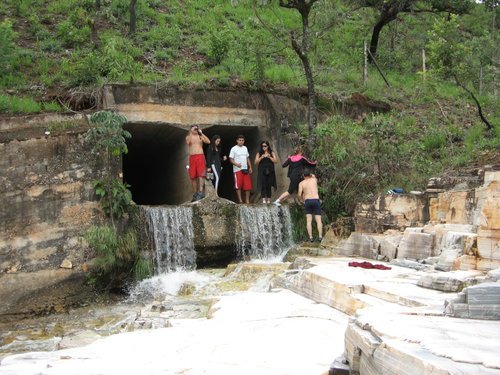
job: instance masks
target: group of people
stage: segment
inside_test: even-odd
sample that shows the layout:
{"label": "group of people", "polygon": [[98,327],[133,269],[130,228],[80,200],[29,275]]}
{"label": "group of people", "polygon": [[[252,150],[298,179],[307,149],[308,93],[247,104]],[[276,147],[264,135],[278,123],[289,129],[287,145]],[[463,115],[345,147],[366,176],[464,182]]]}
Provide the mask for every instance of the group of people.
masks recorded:
{"label": "group of people", "polygon": [[[250,203],[250,193],[252,189],[252,180],[251,175],[253,171],[249,153],[245,143],[245,135],[238,135],[236,139],[236,145],[232,147],[228,157],[221,155],[221,138],[218,134],[209,139],[198,125],[192,125],[186,137],[186,142],[189,148],[189,174],[194,192],[192,202],[204,198],[203,188],[207,173],[213,176],[212,180],[217,194],[222,170],[222,163],[227,160],[232,164],[234,179],[234,186],[239,203]],[[306,212],[306,226],[309,237],[309,241],[313,242],[312,229],[312,219],[315,218],[318,232],[318,241],[322,239],[321,203],[319,198],[317,180],[313,172],[316,162],[310,161],[302,155],[301,147],[296,147],[293,154],[287,158],[282,167],[288,167],[288,177],[290,181],[289,188],[272,203],[278,206],[291,195],[297,192],[299,200],[303,202]],[[262,203],[271,204],[272,187],[277,188],[275,166],[278,160],[277,155],[272,149],[268,141],[262,141],[253,162],[257,169],[257,182],[262,198]],[[203,144],[208,144],[207,158],[205,159],[203,148]]]}

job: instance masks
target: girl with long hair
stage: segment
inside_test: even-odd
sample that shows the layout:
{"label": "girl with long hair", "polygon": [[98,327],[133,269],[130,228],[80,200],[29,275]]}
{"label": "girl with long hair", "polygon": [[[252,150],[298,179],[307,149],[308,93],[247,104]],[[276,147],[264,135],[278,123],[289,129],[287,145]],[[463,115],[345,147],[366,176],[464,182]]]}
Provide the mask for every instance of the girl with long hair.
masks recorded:
{"label": "girl with long hair", "polygon": [[260,144],[260,148],[255,157],[254,163],[258,166],[257,185],[261,193],[262,203],[267,204],[271,203],[272,186],[276,189],[276,178],[274,165],[277,161],[277,158],[268,141],[262,141]]}
{"label": "girl with long hair", "polygon": [[207,162],[206,164],[207,168],[207,172],[213,172],[213,177],[212,182],[214,186],[217,197],[219,184],[222,168],[222,161],[228,160],[226,156],[221,156],[221,136],[217,135],[212,136],[210,145],[208,146],[207,157]]}

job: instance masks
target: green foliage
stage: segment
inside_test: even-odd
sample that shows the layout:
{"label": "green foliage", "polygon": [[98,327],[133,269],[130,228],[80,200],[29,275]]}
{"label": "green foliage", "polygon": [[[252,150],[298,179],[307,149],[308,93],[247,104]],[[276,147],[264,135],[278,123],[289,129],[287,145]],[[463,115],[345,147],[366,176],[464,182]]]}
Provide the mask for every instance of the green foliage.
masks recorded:
{"label": "green foliage", "polygon": [[93,145],[92,151],[95,153],[104,150],[113,156],[118,156],[125,152],[125,155],[128,151],[126,143],[126,138],[131,138],[131,134],[122,128],[122,125],[127,121],[126,117],[120,114],[109,111],[100,111],[92,114],[90,118],[90,122],[92,126],[87,133],[86,140]]}
{"label": "green foliage", "polygon": [[230,48],[231,38],[231,34],[227,29],[223,28],[218,30],[215,30],[210,34],[208,48],[208,57],[212,60],[214,65],[219,65],[228,54]]}
{"label": "green foliage", "polygon": [[119,234],[113,227],[105,226],[99,227],[93,227],[86,232],[84,236],[92,252],[89,256],[92,258],[89,278],[89,282],[99,287],[108,289],[117,285],[121,285],[125,280],[140,280],[152,275],[152,265],[151,261],[141,257],[141,253],[139,249],[135,232],[131,230]]}
{"label": "green foliage", "polygon": [[12,73],[16,66],[17,50],[15,44],[17,38],[17,34],[13,30],[12,24],[10,20],[6,19],[0,22],[0,75]]}
{"label": "green foliage", "polygon": [[430,40],[428,44],[429,54],[429,60],[433,67],[433,71],[438,75],[445,78],[453,77],[455,75],[461,76],[468,73],[468,65],[465,58],[471,53],[470,48],[460,41],[459,24],[457,16],[452,15],[448,18],[439,20],[435,23],[433,28],[429,35]]}
{"label": "green foliage", "polygon": [[54,102],[41,103],[30,97],[21,97],[6,95],[0,93],[0,113],[21,114],[29,114],[45,112],[58,112],[62,110],[61,106]]}
{"label": "green foliage", "polygon": [[[292,224],[292,238],[295,243],[301,242],[308,238],[306,226],[306,220],[304,210],[302,206],[298,204],[291,204],[289,207],[291,220]],[[312,228],[315,228],[314,224]]]}
{"label": "green foliage", "polygon": [[97,195],[100,199],[101,206],[107,216],[115,218],[120,218],[127,210],[132,201],[132,196],[129,189],[130,185],[123,183],[116,179],[104,178],[106,179],[98,179],[94,181],[94,189]]}
{"label": "green foliage", "polygon": [[154,273],[154,270],[153,265],[151,260],[140,257],[136,261],[134,265],[134,271],[135,279],[138,281],[151,277]]}
{"label": "green foliage", "polygon": [[93,114],[90,118],[91,127],[86,134],[86,140],[92,144],[92,152],[97,153],[104,151],[107,158],[106,162],[108,170],[107,175],[104,179],[99,179],[94,181],[94,188],[104,211],[111,219],[114,224],[114,218],[120,218],[126,211],[132,200],[131,192],[127,189],[131,187],[112,177],[111,169],[112,157],[118,157],[122,154],[128,152],[126,142],[126,138],[130,138],[132,135],[121,127],[126,121],[125,116],[109,111],[100,111]]}
{"label": "green foliage", "polygon": [[77,27],[72,20],[68,19],[61,22],[58,26],[58,31],[57,35],[59,39],[62,43],[63,47],[67,47],[72,48],[84,43],[90,39],[90,30],[89,26],[85,25],[81,27]]}

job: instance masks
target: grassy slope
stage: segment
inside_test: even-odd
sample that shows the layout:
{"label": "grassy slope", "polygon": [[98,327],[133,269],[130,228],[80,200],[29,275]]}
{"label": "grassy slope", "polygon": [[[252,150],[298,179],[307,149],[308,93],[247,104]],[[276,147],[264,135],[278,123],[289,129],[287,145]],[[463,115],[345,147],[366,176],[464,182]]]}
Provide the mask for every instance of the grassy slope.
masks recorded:
{"label": "grassy slope", "polygon": [[[6,49],[4,40],[4,73],[0,78],[0,112],[20,113],[62,110],[61,102],[81,109],[104,83],[129,81],[189,86],[241,87],[247,89],[271,88],[285,90],[305,87],[301,65],[289,45],[288,29],[300,27],[300,19],[294,11],[268,7],[254,9],[239,2],[204,0],[139,1],[137,31],[133,37],[128,36],[128,0],[101,0],[102,8],[96,13],[93,0],[8,0],[0,4],[0,17],[5,31],[9,31],[6,21],[12,24],[12,47]],[[394,179],[383,184],[404,183],[406,187],[420,187],[428,176],[446,169],[483,162],[498,162],[498,131],[486,142],[473,103],[452,84],[423,79],[419,74],[420,52],[426,41],[425,33],[433,18],[405,17],[403,21],[386,28],[381,37],[379,60],[391,84],[390,88],[386,86],[375,69],[370,68],[368,85],[362,86],[362,43],[370,34],[374,16],[367,11],[346,15],[346,10],[333,8],[330,2],[319,2],[321,7],[314,17],[314,24],[319,32],[314,39],[311,56],[315,66],[317,91],[325,96],[348,97],[356,91],[370,98],[389,102],[396,112],[386,116],[388,121],[405,130],[400,132],[397,142],[405,142],[404,157],[412,158],[406,180]],[[484,96],[485,110],[494,123],[498,122],[499,108],[495,101]],[[91,24],[96,26],[98,44],[92,41]],[[379,183],[373,185],[374,190],[386,187]],[[353,159],[358,156],[351,150]]]}

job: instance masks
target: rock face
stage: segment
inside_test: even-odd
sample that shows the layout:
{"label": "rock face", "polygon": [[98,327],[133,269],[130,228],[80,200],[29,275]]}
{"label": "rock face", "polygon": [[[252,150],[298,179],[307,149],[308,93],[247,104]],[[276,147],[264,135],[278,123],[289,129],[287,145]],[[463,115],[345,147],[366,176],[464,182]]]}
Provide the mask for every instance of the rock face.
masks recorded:
{"label": "rock face", "polygon": [[[410,260],[434,265],[435,269],[440,271],[469,270],[487,271],[500,267],[500,173],[492,167],[476,176],[459,178],[431,179],[426,193],[421,195],[401,195],[395,194],[378,197],[374,204],[360,204],[356,210],[356,229],[347,240],[324,242],[326,247],[330,242],[335,254],[361,257],[379,260]],[[422,286],[431,287],[441,284],[425,282]]]}
{"label": "rock face", "polygon": [[497,283],[484,283],[466,288],[454,299],[447,301],[445,311],[446,314],[454,317],[478,319],[500,320],[500,283],[496,282]]}
{"label": "rock face", "polygon": [[[0,315],[14,311],[18,305],[21,311],[26,313],[26,300],[30,300],[29,296],[41,295],[43,290],[50,288],[57,290],[59,285],[73,284],[78,290],[84,281],[81,269],[84,253],[79,239],[84,230],[99,218],[99,207],[94,197],[93,180],[101,176],[104,166],[99,157],[90,153],[90,146],[85,143],[84,134],[88,126],[84,116],[58,116],[34,116],[22,117],[0,122],[0,219],[0,301]],[[48,300],[43,304],[31,307],[33,311],[51,310],[52,301]],[[69,289],[64,288],[68,293],[68,302],[75,299]],[[61,268],[72,268],[71,272]]]}
{"label": "rock face", "polygon": [[193,205],[193,221],[194,243],[197,254],[197,267],[202,267],[226,265],[236,258],[237,213],[238,205],[230,201],[215,197],[208,197]]}
{"label": "rock face", "polygon": [[500,267],[500,171],[491,171],[485,173],[485,181],[484,185],[476,190],[476,203],[477,209],[473,218],[473,224],[478,227],[477,249],[479,257],[482,261],[478,262],[478,269],[490,270]]}
{"label": "rock face", "polygon": [[[66,279],[78,280],[78,287],[82,286],[85,249],[80,240],[83,233],[90,225],[99,223],[101,213],[93,190],[93,181],[103,175],[105,169],[104,158],[90,153],[91,146],[85,143],[84,136],[89,126],[86,115],[41,115],[0,119],[0,226],[0,315],[25,311],[18,301]],[[124,178],[132,187],[133,199],[146,197],[152,201],[146,204],[158,205],[165,196],[184,204],[191,199],[191,185],[186,173],[187,148],[184,139],[186,131],[192,123],[213,127],[227,135],[225,142],[230,145],[237,134],[244,131],[256,144],[262,139],[269,139],[278,153],[285,156],[291,147],[287,137],[283,137],[282,117],[293,123],[302,122],[306,112],[298,97],[294,99],[279,95],[253,92],[186,90],[153,88],[128,85],[105,89],[103,107],[120,110],[138,124],[130,122],[124,126],[134,134],[128,144],[130,153],[123,157],[123,163],[112,166],[117,176],[123,172]],[[212,258],[233,256],[230,243],[234,246],[234,240],[228,240],[233,225],[227,221],[232,215],[230,206],[217,210],[201,205],[195,207],[199,227],[208,228],[204,233],[195,235],[195,242],[204,252],[198,259],[207,266]],[[286,171],[278,168],[278,190],[283,191],[287,184]],[[153,165],[164,165],[164,160],[169,160],[169,168],[156,167],[150,179],[140,173]],[[228,194],[234,194],[232,185],[226,183]],[[249,143],[249,149],[254,154],[257,145]],[[23,287],[13,287],[20,282]]]}
{"label": "rock face", "polygon": [[355,230],[359,232],[380,233],[390,229],[403,229],[407,227],[422,224],[427,220],[426,205],[426,199],[424,195],[408,194],[401,194],[385,195],[380,195],[372,204],[361,204],[357,206],[355,214]]}

